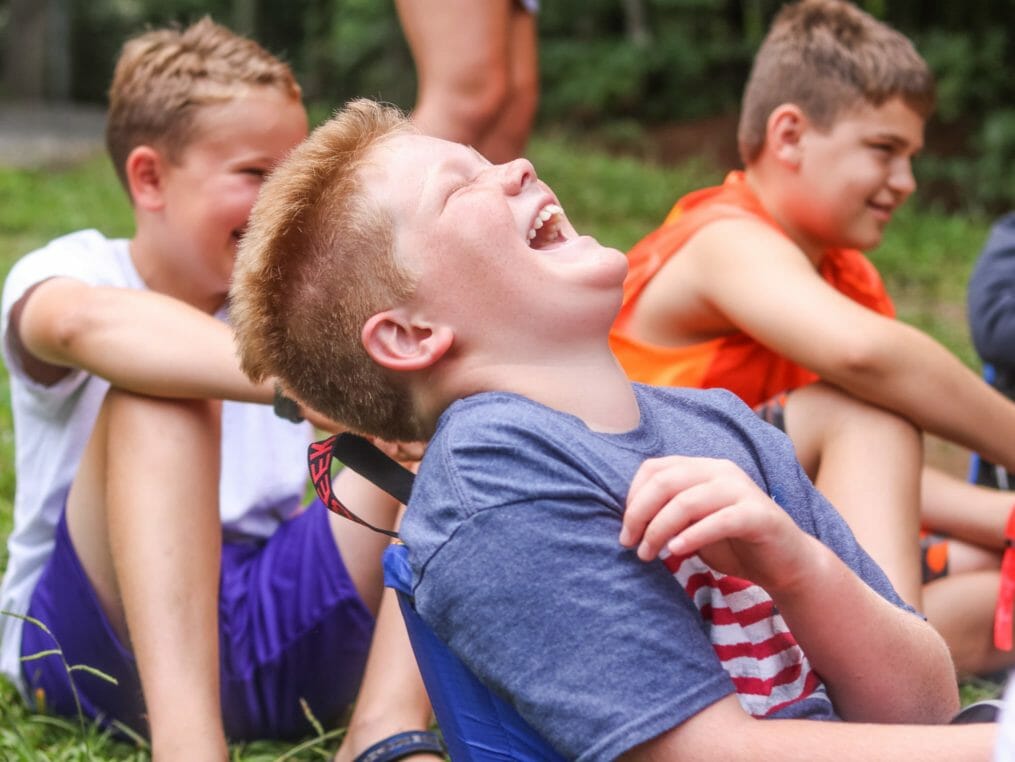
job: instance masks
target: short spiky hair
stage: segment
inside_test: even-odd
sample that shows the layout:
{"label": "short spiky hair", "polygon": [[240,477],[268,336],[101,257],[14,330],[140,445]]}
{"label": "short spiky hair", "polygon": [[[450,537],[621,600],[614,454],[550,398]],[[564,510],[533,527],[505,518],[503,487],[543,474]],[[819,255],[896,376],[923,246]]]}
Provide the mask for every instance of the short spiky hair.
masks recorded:
{"label": "short spiky hair", "polygon": [[391,214],[365,194],[361,169],[370,162],[371,150],[391,136],[415,131],[398,109],[357,99],[312,133],[269,177],[262,188],[237,256],[230,299],[230,316],[236,331],[243,368],[255,380],[275,376],[310,406],[356,430],[394,440],[416,440],[425,438],[406,389],[393,375],[374,363],[362,345],[361,332],[367,318],[411,297],[415,283],[395,262]]}
{"label": "short spiky hair", "polygon": [[151,145],[164,151],[171,161],[175,161],[194,138],[199,127],[197,117],[202,107],[228,101],[253,86],[273,87],[296,99],[300,98],[300,89],[289,67],[253,41],[238,35],[206,17],[186,28],[166,28],[149,31],[129,40],[124,44],[116,65],[110,89],[106,131],[107,148],[121,183],[127,188],[125,172],[126,158],[138,145]]}
{"label": "short spiky hair", "polygon": [[769,116],[781,104],[792,103],[800,107],[820,130],[830,129],[841,114],[861,104],[879,106],[894,97],[900,97],[925,119],[933,110],[935,98],[934,79],[927,65],[906,37],[845,0],[802,0],[785,7],[779,12],[755,57],[753,67],[743,97],[738,134],[741,159],[746,166],[757,158],[764,144]]}

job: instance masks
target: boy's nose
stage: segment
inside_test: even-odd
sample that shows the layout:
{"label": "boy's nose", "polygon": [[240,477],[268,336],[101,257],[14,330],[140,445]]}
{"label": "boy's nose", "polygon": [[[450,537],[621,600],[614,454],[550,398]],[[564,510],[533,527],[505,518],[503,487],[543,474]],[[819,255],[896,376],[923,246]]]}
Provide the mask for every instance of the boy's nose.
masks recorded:
{"label": "boy's nose", "polygon": [[521,192],[525,187],[536,179],[535,167],[526,159],[520,158],[500,165],[495,168],[499,173],[503,186],[508,193],[513,195]]}
{"label": "boy's nose", "polygon": [[892,190],[905,196],[910,195],[916,188],[916,181],[912,169],[912,165],[909,158],[900,158],[892,169],[889,179],[889,184]]}

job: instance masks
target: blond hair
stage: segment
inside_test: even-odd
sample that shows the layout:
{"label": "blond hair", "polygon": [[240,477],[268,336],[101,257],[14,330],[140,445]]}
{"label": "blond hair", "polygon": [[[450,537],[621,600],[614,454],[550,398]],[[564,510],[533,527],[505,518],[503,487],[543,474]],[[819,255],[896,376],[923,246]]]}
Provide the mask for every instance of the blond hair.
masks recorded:
{"label": "blond hair", "polygon": [[389,137],[415,130],[400,110],[366,100],[353,101],[322,125],[273,172],[263,186],[238,252],[231,291],[230,314],[237,336],[243,369],[256,381],[273,376],[312,407],[360,432],[402,441],[425,438],[408,393],[397,377],[374,363],[362,346],[361,331],[368,318],[411,297],[415,280],[396,264],[392,222],[390,212],[366,194],[360,171],[369,160],[372,149]]}
{"label": "blond hair", "polygon": [[758,158],[764,144],[768,118],[777,107],[786,103],[796,104],[820,130],[829,130],[843,113],[862,104],[878,106],[895,97],[900,97],[915,111],[926,119],[933,110],[935,98],[933,77],[926,63],[905,36],[845,0],[802,0],[781,8],[756,55],[743,98],[738,133],[740,156],[745,165]]}
{"label": "blond hair", "polygon": [[107,148],[121,182],[127,188],[126,160],[132,150],[139,145],[150,145],[163,151],[168,159],[175,162],[198,133],[199,123],[197,117],[202,107],[229,101],[253,86],[272,87],[296,99],[300,99],[300,89],[289,67],[257,44],[205,17],[186,28],[168,28],[149,31],[127,41],[121,50],[110,87],[106,132]]}

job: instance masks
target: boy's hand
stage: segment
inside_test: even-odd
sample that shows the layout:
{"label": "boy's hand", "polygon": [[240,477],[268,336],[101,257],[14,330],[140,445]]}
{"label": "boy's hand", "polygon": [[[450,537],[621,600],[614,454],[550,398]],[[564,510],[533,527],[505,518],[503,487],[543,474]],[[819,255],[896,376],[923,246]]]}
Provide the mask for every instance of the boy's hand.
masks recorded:
{"label": "boy's hand", "polygon": [[768,496],[738,467],[730,461],[695,457],[673,456],[645,461],[636,473],[630,488],[619,542],[626,547],[637,547],[638,557],[645,561],[655,559],[664,546],[675,555],[697,553],[711,566],[721,572],[753,581],[771,592],[790,587],[804,578],[810,539],[774,501]]}

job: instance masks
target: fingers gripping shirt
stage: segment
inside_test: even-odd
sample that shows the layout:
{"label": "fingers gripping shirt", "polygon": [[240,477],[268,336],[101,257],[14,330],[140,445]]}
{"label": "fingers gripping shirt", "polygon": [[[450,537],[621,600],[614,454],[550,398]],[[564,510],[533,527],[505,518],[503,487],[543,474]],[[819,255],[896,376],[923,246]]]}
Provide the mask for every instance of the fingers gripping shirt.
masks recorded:
{"label": "fingers gripping shirt", "polygon": [[483,394],[455,403],[443,416],[422,464],[402,530],[414,572],[419,613],[485,683],[508,698],[537,730],[569,759],[611,759],[680,723],[726,695],[737,692],[747,711],[759,716],[829,719],[836,717],[822,686],[765,592],[750,583],[716,573],[694,556],[644,564],[617,542],[626,494],[635,471],[646,458],[674,454],[731,459],[786,509],[802,529],[824,541],[881,594],[900,604],[883,575],[861,549],[837,514],[814,489],[797,465],[790,443],[727,392],[637,388],[641,425],[625,434],[592,433],[580,420],[511,394]]}

